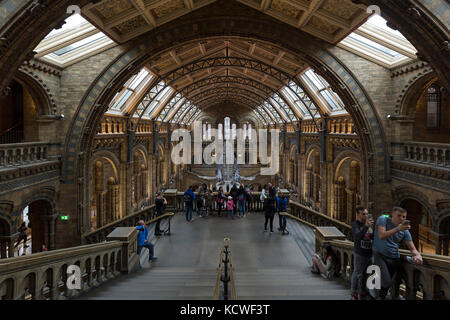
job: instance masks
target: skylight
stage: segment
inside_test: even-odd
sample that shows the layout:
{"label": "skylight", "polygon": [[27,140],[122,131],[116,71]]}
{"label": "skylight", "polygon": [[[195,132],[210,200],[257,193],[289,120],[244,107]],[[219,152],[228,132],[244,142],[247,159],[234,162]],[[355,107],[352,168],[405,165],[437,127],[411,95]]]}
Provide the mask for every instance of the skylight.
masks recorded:
{"label": "skylight", "polygon": [[66,23],[59,29],[54,29],[40,42],[38,46],[33,50],[37,52],[35,57],[51,63],[63,68],[75,63],[116,45],[112,40],[78,14],[74,14],[65,20]]}
{"label": "skylight", "polygon": [[401,33],[387,26],[387,21],[379,15],[372,15],[367,22],[362,25],[338,44],[338,46],[348,50],[369,60],[388,68],[392,68],[403,64],[413,60],[417,59],[416,54],[417,50],[412,45]]}

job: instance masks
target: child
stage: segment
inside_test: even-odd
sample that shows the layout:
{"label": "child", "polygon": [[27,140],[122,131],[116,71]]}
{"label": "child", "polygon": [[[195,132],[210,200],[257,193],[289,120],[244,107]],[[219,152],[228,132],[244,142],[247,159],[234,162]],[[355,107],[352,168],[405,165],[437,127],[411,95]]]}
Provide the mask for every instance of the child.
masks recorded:
{"label": "child", "polygon": [[227,214],[228,217],[228,212],[231,212],[232,218],[234,221],[234,204],[232,196],[229,196],[226,204]]}

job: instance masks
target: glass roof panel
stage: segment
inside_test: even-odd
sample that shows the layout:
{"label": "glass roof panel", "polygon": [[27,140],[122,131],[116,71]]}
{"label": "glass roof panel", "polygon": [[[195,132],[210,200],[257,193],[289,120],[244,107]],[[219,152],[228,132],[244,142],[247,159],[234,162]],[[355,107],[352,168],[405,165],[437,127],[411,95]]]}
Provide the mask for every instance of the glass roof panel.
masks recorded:
{"label": "glass roof panel", "polygon": [[61,56],[76,49],[78,49],[93,43],[103,38],[106,38],[107,36],[100,32],[85,38],[81,40],[62,48],[53,52],[53,54],[58,55],[56,56]]}
{"label": "glass roof panel", "polygon": [[384,46],[380,44],[365,37],[359,35],[355,33],[351,33],[348,37],[348,38],[356,41],[372,49],[376,50],[380,52],[388,55],[392,57],[397,57],[401,54]]}

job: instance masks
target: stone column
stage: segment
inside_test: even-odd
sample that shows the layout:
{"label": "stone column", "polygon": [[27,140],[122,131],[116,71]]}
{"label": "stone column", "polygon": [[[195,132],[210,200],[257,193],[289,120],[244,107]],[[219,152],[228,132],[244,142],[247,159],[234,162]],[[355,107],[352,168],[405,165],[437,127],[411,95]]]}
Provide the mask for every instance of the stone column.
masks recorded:
{"label": "stone column", "polygon": [[311,180],[312,173],[311,166],[308,166],[308,167],[305,172],[305,179],[304,190],[304,194],[305,200],[312,197],[311,190],[311,185],[310,185],[312,178]]}
{"label": "stone column", "polygon": [[0,239],[0,258],[3,259],[7,258],[7,252],[6,247],[7,243],[6,240]]}

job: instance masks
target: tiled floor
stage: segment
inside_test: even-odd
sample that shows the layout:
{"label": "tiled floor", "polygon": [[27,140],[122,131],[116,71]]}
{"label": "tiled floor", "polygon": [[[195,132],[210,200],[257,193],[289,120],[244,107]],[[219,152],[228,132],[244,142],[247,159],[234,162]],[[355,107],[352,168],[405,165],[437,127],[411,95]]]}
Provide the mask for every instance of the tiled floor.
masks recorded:
{"label": "tiled floor", "polygon": [[[140,271],[130,275],[122,276],[86,294],[82,299],[212,299],[216,278],[220,251],[224,237],[231,238],[231,250],[238,299],[348,299],[349,294],[347,289],[338,283],[326,280],[310,273],[310,258],[314,243],[314,236],[310,228],[292,221],[287,222],[290,235],[284,236],[276,231],[272,234],[263,231],[264,218],[263,214],[252,214],[242,219],[234,219],[214,216],[206,218],[198,218],[190,223],[186,222],[182,214],[177,214],[172,221],[172,235],[160,237],[156,242],[155,255],[160,259],[151,263],[145,262],[146,256],[142,257],[143,265]],[[274,231],[277,227],[279,217],[274,217]]]}

